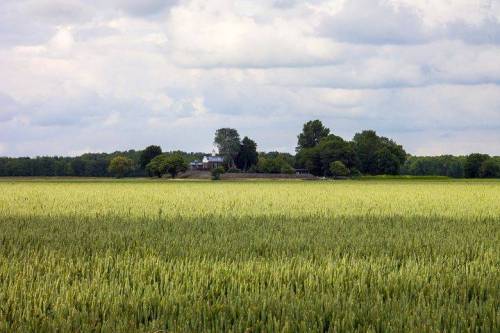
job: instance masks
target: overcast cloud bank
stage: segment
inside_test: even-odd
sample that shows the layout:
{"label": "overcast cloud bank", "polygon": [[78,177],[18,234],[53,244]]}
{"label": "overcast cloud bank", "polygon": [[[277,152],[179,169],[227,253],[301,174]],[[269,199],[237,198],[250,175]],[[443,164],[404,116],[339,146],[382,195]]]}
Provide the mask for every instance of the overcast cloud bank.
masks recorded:
{"label": "overcast cloud bank", "polygon": [[211,151],[214,129],[230,126],[255,139],[263,150],[294,151],[297,134],[305,120],[319,118],[337,134],[350,139],[355,132],[371,128],[400,142],[412,154],[465,154],[475,151],[500,155],[500,1],[361,0],[303,1],[224,0],[202,1],[117,0],[105,1],[61,0],[3,0],[0,6],[0,155],[73,155],[88,151],[114,151],[160,144],[167,150]]}

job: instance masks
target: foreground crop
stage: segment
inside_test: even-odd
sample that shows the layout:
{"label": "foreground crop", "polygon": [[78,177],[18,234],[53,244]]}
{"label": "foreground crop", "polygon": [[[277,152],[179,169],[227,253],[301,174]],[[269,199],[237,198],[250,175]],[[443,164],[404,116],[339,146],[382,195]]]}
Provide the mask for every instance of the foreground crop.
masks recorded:
{"label": "foreground crop", "polygon": [[71,183],[66,182],[2,182],[0,197],[0,331],[156,331],[303,331],[499,331],[500,270],[500,183],[350,182],[343,183],[273,182],[242,183],[130,182]]}

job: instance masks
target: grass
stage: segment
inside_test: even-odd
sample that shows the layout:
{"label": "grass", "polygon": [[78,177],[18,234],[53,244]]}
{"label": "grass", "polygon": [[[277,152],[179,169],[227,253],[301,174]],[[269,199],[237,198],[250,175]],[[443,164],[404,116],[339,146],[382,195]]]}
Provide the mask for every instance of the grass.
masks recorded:
{"label": "grass", "polygon": [[237,332],[357,331],[391,332],[470,331],[493,332],[500,330],[500,182],[405,180],[359,182],[355,181],[331,182],[266,181],[258,182],[148,181],[63,181],[57,180],[17,181],[10,179],[0,182],[0,331],[52,332],[57,331],[151,332],[161,330],[172,332],[232,331]]}

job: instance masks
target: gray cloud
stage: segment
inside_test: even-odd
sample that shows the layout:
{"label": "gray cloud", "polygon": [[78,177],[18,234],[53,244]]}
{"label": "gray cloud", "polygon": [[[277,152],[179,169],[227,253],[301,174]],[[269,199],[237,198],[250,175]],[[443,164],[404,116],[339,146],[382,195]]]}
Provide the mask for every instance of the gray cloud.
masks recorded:
{"label": "gray cloud", "polygon": [[129,14],[137,16],[145,16],[156,15],[173,6],[177,4],[178,0],[143,0],[139,1],[133,0],[112,0],[111,3],[118,8],[125,10]]}
{"label": "gray cloud", "polygon": [[336,133],[348,138],[364,128],[372,128],[403,143],[410,152],[424,154],[484,151],[500,154],[500,77],[499,12],[494,5],[475,11],[466,0],[426,7],[425,2],[412,0],[374,1],[266,1],[226,0],[146,1],[114,0],[105,2],[76,0],[4,0],[0,5],[0,153],[11,155],[63,154],[136,148],[157,142],[166,149],[211,150],[213,132],[219,127],[231,126],[252,137],[266,150],[278,149],[292,151],[302,123],[312,118],[321,118]]}
{"label": "gray cloud", "polygon": [[429,39],[429,35],[424,29],[422,21],[415,9],[405,6],[395,8],[389,1],[373,0],[352,0],[345,2],[340,12],[326,18],[319,27],[320,32],[339,41],[351,43],[370,44],[406,44],[423,43]]}
{"label": "gray cloud", "polygon": [[482,44],[486,43],[495,44],[500,44],[500,17],[496,17],[488,10],[479,22],[469,22],[461,18],[452,17],[447,21],[432,25],[425,24],[425,15],[416,7],[408,5],[407,1],[396,6],[397,1],[393,2],[382,0],[351,0],[345,2],[340,11],[334,14],[324,17],[318,28],[319,32],[338,41],[350,43],[367,44],[420,44],[438,40],[455,39],[474,44]]}

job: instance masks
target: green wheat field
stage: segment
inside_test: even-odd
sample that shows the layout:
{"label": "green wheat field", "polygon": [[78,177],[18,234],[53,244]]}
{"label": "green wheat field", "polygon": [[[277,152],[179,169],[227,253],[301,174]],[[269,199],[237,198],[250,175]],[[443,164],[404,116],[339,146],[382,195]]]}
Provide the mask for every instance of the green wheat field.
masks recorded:
{"label": "green wheat field", "polygon": [[0,332],[275,332],[500,332],[500,182],[488,181],[405,180],[337,181],[247,181],[237,182],[128,180],[123,181],[13,180],[0,180]]}

